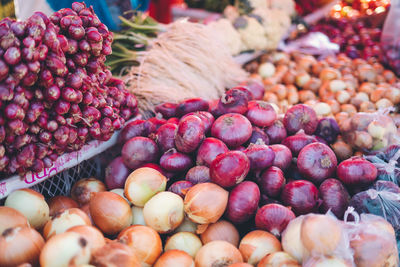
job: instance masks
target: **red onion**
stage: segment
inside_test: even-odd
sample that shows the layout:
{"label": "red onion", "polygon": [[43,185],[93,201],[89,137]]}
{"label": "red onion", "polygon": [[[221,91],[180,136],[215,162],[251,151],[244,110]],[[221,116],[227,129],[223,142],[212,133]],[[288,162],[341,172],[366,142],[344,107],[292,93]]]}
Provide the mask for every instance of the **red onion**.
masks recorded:
{"label": "red onion", "polygon": [[222,154],[218,155],[213,161],[210,167],[210,173],[211,181],[223,187],[231,187],[243,181],[246,177],[249,171],[250,167],[250,162],[247,156],[243,152],[237,151],[232,151]]}
{"label": "red onion", "polygon": [[235,87],[225,92],[218,103],[217,111],[218,115],[220,115],[228,113],[235,113],[244,114],[246,113],[248,109],[248,105],[249,97],[250,92],[246,89],[246,91],[242,90],[242,87]]}
{"label": "red onion", "polygon": [[331,178],[326,180],[319,186],[320,197],[322,201],[320,208],[320,211],[324,213],[328,212],[330,210],[337,218],[342,219],[345,212],[349,205],[350,200],[350,196],[346,189],[340,181],[336,179]]}
{"label": "red onion", "polygon": [[196,167],[192,167],[187,173],[185,179],[190,182],[194,184],[201,183],[210,182],[210,172],[208,167],[204,166],[194,166]]}
{"label": "red onion", "polygon": [[327,141],[330,145],[336,141],[337,137],[340,133],[340,129],[338,124],[335,119],[326,117],[319,120],[315,134],[316,135],[322,138]]}
{"label": "red onion", "polygon": [[267,127],[272,125],[276,119],[277,115],[274,109],[271,105],[264,101],[258,100],[254,101],[250,101],[248,104],[248,112],[247,110],[246,116],[253,125],[261,127]]}
{"label": "red onion", "polygon": [[289,109],[286,113],[283,120],[283,124],[284,124],[286,129],[289,134],[294,134],[300,130],[303,129],[305,133],[310,135],[314,133],[317,127],[318,122],[316,112],[310,107],[306,105],[302,104],[297,104]]}
{"label": "red onion", "polygon": [[176,111],[177,115],[182,116],[186,114],[191,112],[202,111],[206,111],[209,109],[209,105],[207,101],[200,98],[191,98],[193,99],[188,99],[181,102],[179,104],[176,109]]}
{"label": "red onion", "polygon": [[297,164],[299,171],[304,177],[317,184],[320,184],[324,180],[332,176],[335,172],[337,165],[337,160],[335,154],[327,145],[320,143],[311,143],[304,147],[300,152],[297,159]]}
{"label": "red onion", "polygon": [[282,142],[287,136],[287,133],[285,128],[283,124],[280,120],[275,120],[275,122],[270,126],[265,129],[265,132],[268,136],[270,140],[270,144],[278,144]]}
{"label": "red onion", "polygon": [[296,217],[294,213],[290,209],[279,204],[267,204],[259,209],[256,214],[255,221],[257,229],[266,230],[274,235],[279,238],[282,232],[285,230],[288,223]]}
{"label": "red onion", "polygon": [[178,125],[179,123],[179,118],[175,117],[171,117],[173,118],[169,118],[166,123],[172,123]]}
{"label": "red onion", "polygon": [[211,134],[212,136],[222,140],[226,144],[230,147],[235,147],[239,146],[243,144],[251,137],[252,131],[252,127],[250,122],[247,118],[242,115],[233,113],[230,113],[223,115],[216,120],[213,125],[211,129]]}
{"label": "red onion", "polygon": [[315,137],[308,135],[307,135],[302,132],[300,132],[295,135],[286,138],[282,141],[282,145],[284,145],[290,149],[293,155],[293,156],[297,156],[302,148],[311,143],[313,143],[318,142]]}
{"label": "red onion", "polygon": [[233,188],[229,195],[228,204],[226,210],[226,216],[232,223],[236,224],[240,224],[245,222],[249,220],[255,213],[258,207],[259,202],[260,198],[260,191],[258,187],[254,182],[248,181],[244,181]]}
{"label": "red onion", "polygon": [[210,166],[212,162],[218,155],[229,151],[229,150],[225,144],[221,140],[211,137],[209,137],[204,140],[200,146],[197,153],[196,164],[201,165]]}
{"label": "red onion", "polygon": [[377,168],[370,162],[362,158],[358,157],[353,157],[340,163],[337,169],[337,177],[347,186],[352,186],[350,187],[359,186],[363,186],[371,184],[375,180],[377,176]]}
{"label": "red onion", "polygon": [[188,113],[181,118],[182,119],[183,119],[188,116],[193,115],[194,115],[200,118],[204,124],[205,129],[205,133],[209,132],[211,128],[211,127],[215,120],[214,116],[210,113],[206,111],[197,111],[199,112],[194,112]]}
{"label": "red onion", "polygon": [[176,148],[180,151],[184,153],[188,153],[192,152],[197,149],[203,140],[205,136],[204,134],[205,132],[204,124],[198,116],[190,115],[180,120],[175,138],[175,142]]}
{"label": "red onion", "polygon": [[274,151],[275,154],[275,157],[273,162],[273,166],[275,166],[279,168],[284,171],[287,170],[291,163],[292,158],[292,154],[289,148],[283,145],[279,144],[276,144],[268,146]]}
{"label": "red onion", "polygon": [[156,137],[156,141],[158,145],[161,152],[164,152],[172,148],[175,148],[175,136],[177,132],[178,126],[175,124],[169,123],[162,125],[157,131]]}
{"label": "red onion", "polygon": [[254,99],[259,100],[263,98],[265,90],[264,85],[260,82],[256,80],[252,79],[254,80],[250,80],[247,85],[248,90],[251,92],[254,98]]}
{"label": "red onion", "polygon": [[259,139],[264,142],[265,145],[268,145],[269,143],[269,138],[267,134],[261,129],[257,127],[253,127],[252,134],[249,140],[248,141],[249,144],[254,143],[256,143]]}
{"label": "red onion", "polygon": [[293,211],[296,215],[300,215],[310,213],[314,211],[316,207],[318,198],[318,190],[315,185],[308,181],[302,180],[298,180],[287,183],[282,191],[281,198],[284,205],[291,207]]}
{"label": "red onion", "polygon": [[155,142],[149,138],[145,137],[134,137],[124,144],[122,151],[122,155],[123,161],[126,166],[131,169],[135,169],[146,163],[154,162],[158,160],[159,154],[159,150]]}
{"label": "red onion", "polygon": [[168,191],[172,192],[176,194],[177,194],[183,198],[185,197],[187,190],[189,190],[194,184],[189,181],[181,180],[183,181],[178,181],[172,184],[168,189]]}
{"label": "red onion", "polygon": [[110,190],[117,188],[124,188],[125,182],[127,178],[130,173],[130,170],[124,165],[122,157],[117,157],[109,164],[105,170],[105,183],[109,191]]}
{"label": "red onion", "polygon": [[164,118],[169,118],[174,117],[177,115],[177,111],[176,110],[178,105],[173,103],[162,103],[164,104],[157,105],[155,108],[155,112],[160,113],[162,114]]}
{"label": "red onion", "polygon": [[188,170],[193,164],[192,159],[187,155],[176,151],[176,149],[170,149],[170,150],[166,152],[162,155],[160,159],[160,163],[161,167],[167,171],[174,172],[183,172]]}
{"label": "red onion", "polygon": [[155,128],[151,128],[151,130],[149,130],[149,133],[152,133],[159,129],[162,125],[166,123],[166,120],[162,118],[161,114],[156,114],[156,116],[149,119],[148,122],[154,125]]}
{"label": "red onion", "polygon": [[273,166],[265,170],[262,174],[260,178],[258,183],[260,187],[261,193],[267,195],[268,197],[275,198],[279,197],[280,194],[286,182],[286,180],[284,176],[283,171],[277,167]]}
{"label": "red onion", "polygon": [[262,144],[262,140],[261,142],[257,142],[256,144],[250,144],[247,149],[243,151],[246,155],[250,161],[250,170],[254,171],[258,171],[263,170],[271,166],[272,166],[275,156],[275,154],[273,150],[264,144]]}

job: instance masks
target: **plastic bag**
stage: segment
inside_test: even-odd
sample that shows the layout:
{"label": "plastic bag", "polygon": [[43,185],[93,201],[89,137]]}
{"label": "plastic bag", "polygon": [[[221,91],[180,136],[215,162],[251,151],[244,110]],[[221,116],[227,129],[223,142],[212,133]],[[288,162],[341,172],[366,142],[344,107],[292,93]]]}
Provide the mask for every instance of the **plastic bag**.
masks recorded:
{"label": "plastic bag", "polygon": [[393,68],[397,75],[400,75],[400,19],[399,21],[400,13],[400,0],[391,0],[391,6],[389,12],[385,21],[381,37],[381,44],[384,51],[383,59],[387,64]]}
{"label": "plastic bag", "polygon": [[339,125],[343,136],[346,142],[353,146],[355,148],[365,153],[374,153],[382,150],[391,145],[400,144],[400,136],[393,120],[388,114],[389,112],[393,111],[393,107],[388,109],[380,110],[373,113],[366,113],[360,112],[355,114],[347,120]]}
{"label": "plastic bag", "polygon": [[390,181],[394,183],[398,186],[400,185],[400,145],[391,145],[382,151],[377,153],[376,155],[372,155],[364,156],[369,161],[374,164],[378,171],[378,175],[377,180]]}

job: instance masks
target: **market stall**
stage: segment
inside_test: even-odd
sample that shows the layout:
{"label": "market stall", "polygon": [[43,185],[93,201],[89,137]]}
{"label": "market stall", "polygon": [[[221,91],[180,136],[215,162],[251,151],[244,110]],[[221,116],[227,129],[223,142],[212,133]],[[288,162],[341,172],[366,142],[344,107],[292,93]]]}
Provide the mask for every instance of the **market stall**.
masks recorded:
{"label": "market stall", "polygon": [[400,229],[400,117],[397,110],[400,100],[399,52],[396,45],[398,37],[391,27],[398,3],[393,1],[266,1],[212,1],[179,3],[171,9],[176,20],[168,24],[159,23],[145,13],[134,11],[123,14],[120,30],[112,32],[100,20],[92,8],[77,2],[50,15],[36,12],[24,22],[7,18],[0,21],[0,266],[39,266],[48,267],[121,266],[272,267],[295,266],[318,267],[399,267]]}

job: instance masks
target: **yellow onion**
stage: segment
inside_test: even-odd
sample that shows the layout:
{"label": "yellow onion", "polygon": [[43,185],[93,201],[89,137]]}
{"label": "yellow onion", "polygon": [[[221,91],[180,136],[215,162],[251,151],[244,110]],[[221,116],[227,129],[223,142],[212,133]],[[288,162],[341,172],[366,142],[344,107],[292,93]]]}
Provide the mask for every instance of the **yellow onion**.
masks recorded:
{"label": "yellow onion", "polygon": [[30,226],[36,229],[41,229],[44,225],[49,219],[49,207],[45,200],[43,195],[31,189],[21,189],[13,192],[8,196],[5,202],[5,206],[13,208],[20,212],[28,219]]}
{"label": "yellow onion", "polygon": [[281,241],[283,249],[286,252],[293,257],[300,263],[302,263],[303,259],[304,258],[308,255],[306,249],[305,249],[300,236],[302,222],[304,218],[304,216],[300,216],[290,221],[286,228],[283,232],[281,237]]}
{"label": "yellow onion", "polygon": [[235,263],[228,266],[229,267],[252,267],[253,265],[247,263],[241,262],[239,263]]}
{"label": "yellow onion", "polygon": [[193,222],[201,224],[205,224],[214,223],[218,221],[223,214],[226,208],[228,201],[228,192],[221,187],[215,184],[211,183],[200,183],[190,188],[185,197],[184,202],[185,211],[187,215]]}
{"label": "yellow onion", "polygon": [[167,239],[164,250],[166,251],[175,249],[183,251],[190,255],[193,259],[196,255],[198,251],[202,246],[202,242],[198,236],[192,233],[188,232],[180,232],[173,235]]}
{"label": "yellow onion", "polygon": [[186,215],[183,221],[174,231],[175,233],[182,232],[187,232],[196,233],[197,231],[198,225],[190,220]]}
{"label": "yellow onion", "polygon": [[85,178],[78,181],[74,184],[71,190],[71,195],[72,199],[79,203],[80,207],[90,202],[90,200],[93,194],[94,193],[106,191],[106,187],[104,183],[99,180],[95,178],[91,177],[92,178]]}
{"label": "yellow onion", "polygon": [[139,261],[134,253],[130,250],[128,246],[118,242],[109,242],[95,252],[92,257],[91,264],[97,267],[142,267]]}
{"label": "yellow onion", "polygon": [[98,192],[92,196],[89,204],[90,206],[90,214],[95,224],[104,234],[111,235],[117,234],[124,229],[130,225],[132,221],[132,212],[130,206],[122,197],[117,194],[110,192]]}
{"label": "yellow onion", "polygon": [[49,214],[52,218],[55,215],[60,211],[72,208],[77,208],[79,207],[78,203],[71,198],[64,196],[55,196],[48,201],[49,209],[50,210]]}
{"label": "yellow onion", "polygon": [[27,218],[20,212],[19,211],[9,207],[4,206],[0,206],[0,235],[2,234],[4,230],[18,226],[29,226],[29,224]]}
{"label": "yellow onion", "polygon": [[192,257],[185,252],[180,250],[169,250],[162,254],[153,267],[194,267],[194,261]]}
{"label": "yellow onion", "polygon": [[0,266],[7,267],[16,266],[20,264],[27,263],[34,265],[38,265],[40,252],[43,247],[45,242],[40,234],[36,230],[31,228],[27,226],[15,226],[17,227],[9,228],[3,232],[0,236]]}
{"label": "yellow onion", "polygon": [[90,248],[87,241],[84,237],[77,233],[73,232],[65,232],[54,236],[47,241],[42,250],[40,254],[40,267],[67,267],[81,264],[85,264],[89,263],[91,257]]}
{"label": "yellow onion", "polygon": [[257,267],[301,267],[301,265],[291,256],[288,253],[280,251],[278,252],[274,252],[263,257],[258,264]]}
{"label": "yellow onion", "polygon": [[184,207],[182,198],[178,195],[170,192],[160,192],[150,199],[144,206],[143,213],[146,224],[155,230],[160,233],[167,233],[172,231],[180,225],[184,218]]}
{"label": "yellow onion", "polygon": [[105,245],[105,240],[103,234],[96,228],[92,226],[88,225],[77,225],[79,226],[75,226],[68,229],[67,232],[74,232],[79,234],[84,237],[87,241],[92,253],[96,251],[98,249]]}
{"label": "yellow onion", "polygon": [[265,255],[282,250],[281,245],[278,239],[273,235],[265,231],[259,230],[254,231],[250,232],[243,237],[239,245],[239,249],[243,256],[245,262],[250,263],[248,264],[256,265]]}
{"label": "yellow onion", "polygon": [[218,241],[213,241],[204,245],[198,252],[195,258],[195,263],[196,267],[205,267],[222,266],[226,266],[230,264],[236,263],[243,262],[243,257],[238,249],[228,242],[224,241]]}
{"label": "yellow onion", "polygon": [[167,178],[158,171],[152,168],[146,167],[145,167],[134,170],[128,177],[125,183],[125,195],[130,202],[136,206],[143,207],[149,199],[159,192],[165,191],[166,188]]}
{"label": "yellow onion", "polygon": [[354,266],[351,263],[339,258],[330,256],[322,256],[320,257],[314,257],[310,258],[305,262],[303,266],[306,267],[350,267]]}
{"label": "yellow onion", "polygon": [[131,204],[127,198],[126,197],[124,193],[124,189],[120,188],[116,188],[109,191],[117,194],[124,198],[128,203],[129,204]]}
{"label": "yellow onion", "polygon": [[201,239],[204,245],[205,244],[211,242],[211,241],[220,240],[226,241],[237,247],[239,243],[239,234],[235,226],[229,222],[224,220],[221,220],[217,222],[212,224],[209,224],[207,228],[201,235]]}
{"label": "yellow onion", "polygon": [[129,227],[125,229],[119,234],[118,239],[120,242],[126,244],[137,257],[140,262],[145,266],[152,266],[162,252],[162,244],[161,239],[159,235],[156,231],[151,228],[147,226],[138,225],[134,225]]}
{"label": "yellow onion", "polygon": [[81,210],[77,208],[72,208],[63,211],[59,213],[53,218],[47,222],[43,230],[43,235],[45,238],[47,240],[54,235],[62,233],[66,231],[70,228],[74,226],[81,225],[91,225],[91,222],[89,218],[86,213]]}
{"label": "yellow onion", "polygon": [[132,206],[131,211],[132,209],[132,225],[146,225],[143,214],[143,208],[141,207]]}

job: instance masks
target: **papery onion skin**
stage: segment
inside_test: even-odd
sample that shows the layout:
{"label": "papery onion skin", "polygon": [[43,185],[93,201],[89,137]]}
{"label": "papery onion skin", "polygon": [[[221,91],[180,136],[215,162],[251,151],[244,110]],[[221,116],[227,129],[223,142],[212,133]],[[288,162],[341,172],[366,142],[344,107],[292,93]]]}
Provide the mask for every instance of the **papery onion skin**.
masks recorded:
{"label": "papery onion skin", "polygon": [[167,251],[176,249],[182,251],[186,252],[189,255],[194,258],[196,255],[198,251],[202,246],[202,242],[198,236],[192,233],[188,232],[180,232],[175,234],[168,238],[165,244],[164,250]]}
{"label": "papery onion skin", "polygon": [[201,143],[205,137],[205,128],[204,124],[200,118],[194,115],[190,115],[180,120],[176,134],[175,139],[175,145],[178,151],[185,153],[190,153],[196,150]]}
{"label": "papery onion skin", "polygon": [[102,248],[97,250],[93,255],[90,263],[97,267],[108,267],[112,266],[125,267],[140,267],[142,266],[134,253],[127,246],[123,244],[118,242],[113,241],[105,244]]}
{"label": "papery onion skin", "polygon": [[118,236],[118,240],[128,246],[142,264],[153,265],[162,252],[162,244],[161,239],[159,235],[156,231],[151,228],[147,226],[138,225],[134,225],[127,228],[122,231]]}
{"label": "papery onion skin", "polygon": [[225,241],[212,241],[212,242],[205,244],[198,252],[195,259],[195,263],[196,267],[224,266],[226,266],[234,263],[243,262],[243,258],[239,250],[231,244]]}
{"label": "papery onion skin", "polygon": [[165,191],[167,182],[167,178],[158,171],[152,168],[143,167],[138,169],[137,169],[130,174],[126,180],[125,185],[124,193],[126,197],[130,202],[136,206],[143,207],[147,201],[159,192]]}
{"label": "papery onion skin", "polygon": [[264,144],[268,145],[270,141],[268,136],[263,130],[259,128],[254,126],[252,130],[252,134],[249,140],[248,141],[249,144],[254,143],[255,143],[259,140],[263,141],[264,143]]}
{"label": "papery onion skin", "polygon": [[196,223],[202,224],[206,224],[213,223],[217,222],[224,212],[226,208],[228,201],[228,192],[221,187],[215,184],[211,183],[202,183],[193,186],[187,193],[184,200],[184,208],[186,213],[190,220]]}
{"label": "papery onion skin", "polygon": [[205,166],[194,166],[196,167],[192,167],[187,173],[185,179],[190,182],[194,184],[208,182],[210,182],[210,175],[209,168]]}
{"label": "papery onion skin", "polygon": [[65,209],[73,208],[77,208],[79,207],[78,203],[71,198],[70,198],[66,196],[54,196],[56,197],[52,197],[48,202],[49,207],[50,211],[48,215],[53,216],[57,213]]}
{"label": "papery onion skin", "polygon": [[211,224],[208,225],[206,230],[201,234],[201,240],[204,244],[208,243],[212,241],[219,240],[226,241],[230,243],[236,247],[238,247],[239,241],[239,233],[235,226],[231,223],[227,221],[223,220],[218,221],[218,222]]}
{"label": "papery onion skin", "polygon": [[5,206],[0,206],[0,235],[2,234],[4,230],[15,227],[19,226],[21,227],[25,226],[29,226],[29,224],[27,218],[20,212],[15,209]]}
{"label": "papery onion skin", "polygon": [[301,216],[294,219],[289,223],[284,231],[283,231],[281,239],[281,243],[284,251],[291,255],[293,257],[301,264],[304,258],[308,257],[308,253],[302,242],[301,237],[301,227],[303,220],[305,216]]}
{"label": "papery onion skin", "polygon": [[75,232],[81,235],[87,240],[92,253],[96,251],[98,249],[105,245],[105,240],[103,234],[96,228],[92,226],[86,225],[77,225],[79,226],[75,226],[68,229],[67,232]]}
{"label": "papery onion skin", "polygon": [[36,229],[41,229],[44,225],[49,219],[49,207],[45,200],[43,195],[31,189],[20,189],[11,193],[7,198],[4,205],[13,208],[20,212],[28,219],[30,226]]}
{"label": "papery onion skin", "polygon": [[267,134],[269,138],[270,144],[278,144],[282,142],[287,136],[287,133],[285,128],[283,124],[280,120],[276,120],[272,125],[268,127],[264,130],[266,134]]}
{"label": "papery onion skin", "polygon": [[277,115],[274,109],[271,105],[264,101],[259,100],[255,100],[253,101],[249,101],[248,104],[248,109],[246,115],[250,122],[256,126],[263,127],[267,127],[272,125],[276,119]]}
{"label": "papery onion skin", "polygon": [[362,158],[358,157],[352,157],[352,158],[342,161],[339,165],[337,169],[337,177],[347,186],[353,187],[354,186],[363,186],[371,184],[375,180],[377,176],[377,168],[370,162]]}
{"label": "papery onion skin", "polygon": [[147,225],[151,227],[155,230],[160,233],[168,233],[174,230],[180,225],[184,218],[184,205],[183,201],[181,197],[171,192],[160,192],[151,198],[145,205],[143,211],[144,218]]}
{"label": "papery onion skin", "polygon": [[320,208],[320,211],[324,213],[328,212],[329,209],[337,218],[342,219],[345,211],[349,205],[350,200],[350,196],[348,192],[341,182],[337,179],[329,178],[322,183],[319,188],[320,197],[322,201]]}
{"label": "papery onion skin", "polygon": [[275,154],[273,150],[269,147],[262,143],[262,141],[260,142],[255,143],[257,144],[250,144],[247,148],[247,149],[243,151],[249,159],[250,161],[250,170],[253,171],[260,171],[272,166],[273,162],[275,158]]}
{"label": "papery onion skin", "polygon": [[229,113],[224,115],[223,115],[217,119],[212,126],[211,131],[212,136],[221,140],[229,147],[237,147],[243,144],[251,137],[252,131],[252,126],[250,122],[247,118],[242,115],[235,113]]}
{"label": "papery onion skin", "polygon": [[262,260],[258,263],[257,267],[280,267],[278,266],[285,267],[301,267],[301,266],[292,256],[287,253],[279,251],[280,252],[275,252],[267,255],[261,259]]}
{"label": "papery onion skin", "polygon": [[300,215],[312,212],[316,208],[318,197],[318,190],[315,185],[308,181],[302,180],[297,180],[287,183],[282,191],[281,197],[284,204],[291,207],[293,211],[296,215]]}
{"label": "papery onion skin", "polygon": [[262,207],[257,211],[255,219],[256,227],[261,230],[265,230],[271,233],[277,237],[280,237],[281,233],[285,229],[289,222],[295,218],[295,215],[290,209],[279,204],[267,204]]}
{"label": "papery onion skin", "polygon": [[110,192],[99,192],[94,194],[89,203],[90,207],[90,213],[93,220],[96,226],[104,233],[108,235],[114,235],[118,233],[130,225],[132,221],[132,212],[130,207],[126,200],[117,194]]}
{"label": "papery onion skin", "polygon": [[185,114],[181,119],[191,115],[194,115],[200,118],[202,121],[204,125],[205,131],[205,133],[208,133],[210,131],[211,127],[215,120],[214,116],[209,112],[205,111],[196,111],[198,112],[193,112]]}
{"label": "papery onion skin", "polygon": [[178,195],[183,198],[186,194],[186,193],[193,185],[194,184],[190,182],[185,180],[181,180],[183,181],[178,181],[172,184],[168,189],[168,191],[172,192]]}
{"label": "papery onion skin", "polygon": [[249,220],[255,213],[258,207],[259,202],[260,198],[260,191],[258,187],[254,182],[250,181],[244,181],[236,186],[230,193],[226,210],[226,216],[229,220],[235,224],[240,224],[245,222]]}
{"label": "papery onion skin", "polygon": [[180,250],[168,250],[163,254],[161,255],[155,264],[154,267],[174,267],[178,266],[183,267],[194,267],[194,261],[192,257],[185,252]]}
{"label": "papery onion skin", "polygon": [[239,245],[239,249],[243,256],[244,261],[250,264],[255,265],[266,255],[270,253],[276,252],[282,250],[281,244],[277,238],[271,234],[265,231],[258,230],[254,230],[243,237]]}
{"label": "papery onion skin", "polygon": [[3,232],[0,236],[0,266],[9,267],[18,265],[24,263],[29,263],[35,266],[38,264],[40,252],[43,247],[45,242],[42,236],[35,230],[27,226],[17,226],[12,228],[9,228]]}
{"label": "papery onion skin", "polygon": [[208,167],[209,167],[214,159],[220,154],[222,154],[228,152],[229,150],[225,143],[220,140],[216,138],[211,137],[207,137],[209,138],[204,139],[197,152],[196,164],[199,165],[204,165]]}
{"label": "papery onion skin", "polygon": [[318,122],[317,116],[315,110],[310,107],[306,105],[302,104],[297,104],[290,108],[286,113],[283,120],[283,124],[284,124],[286,129],[289,134],[294,134],[302,129],[306,132],[305,133],[310,135],[314,133],[317,128]]}
{"label": "papery onion skin", "polygon": [[82,179],[76,182],[73,186],[71,190],[71,196],[73,200],[74,200],[82,206],[86,204],[90,201],[92,193],[107,191],[106,187],[103,182],[93,177],[89,178]]}

